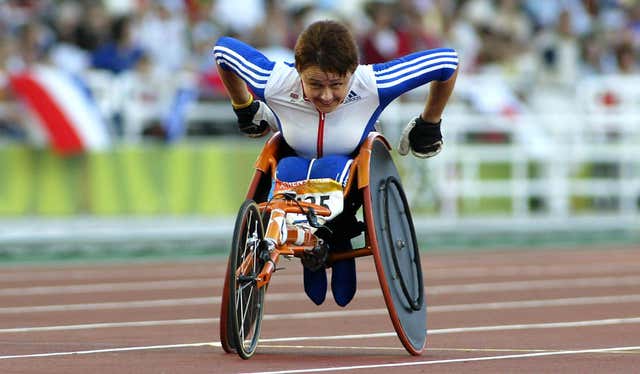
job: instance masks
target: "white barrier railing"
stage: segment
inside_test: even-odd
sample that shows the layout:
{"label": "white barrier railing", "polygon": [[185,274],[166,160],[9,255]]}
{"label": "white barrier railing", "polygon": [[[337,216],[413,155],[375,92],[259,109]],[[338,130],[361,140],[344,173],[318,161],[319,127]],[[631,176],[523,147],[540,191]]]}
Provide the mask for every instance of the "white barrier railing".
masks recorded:
{"label": "white barrier railing", "polygon": [[[404,175],[406,189],[415,210],[430,224],[452,227],[473,222],[479,227],[486,227],[492,223],[512,230],[515,226],[544,229],[640,228],[640,117],[635,113],[593,115],[585,111],[568,110],[568,114],[531,114],[512,116],[465,114],[457,112],[447,114],[443,127],[445,147],[442,153],[430,160],[419,160],[412,157],[398,158],[398,164]],[[420,113],[422,105],[400,104],[381,117],[381,128],[395,142],[407,118],[400,119],[399,113]],[[469,142],[469,135],[475,133],[499,133],[504,141],[500,143]],[[495,212],[482,206],[492,199],[502,201],[503,209]],[[483,170],[492,169],[502,175],[496,178],[483,176]],[[465,205],[476,202],[475,212],[465,211]]]}

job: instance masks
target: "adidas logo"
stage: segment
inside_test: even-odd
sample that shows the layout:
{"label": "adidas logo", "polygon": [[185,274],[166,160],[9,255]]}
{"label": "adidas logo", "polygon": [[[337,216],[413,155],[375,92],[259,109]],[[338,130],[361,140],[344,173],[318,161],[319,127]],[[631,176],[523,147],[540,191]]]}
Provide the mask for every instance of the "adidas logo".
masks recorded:
{"label": "adidas logo", "polygon": [[343,104],[347,104],[352,102],[357,101],[362,99],[362,97],[352,90],[351,90],[343,102]]}

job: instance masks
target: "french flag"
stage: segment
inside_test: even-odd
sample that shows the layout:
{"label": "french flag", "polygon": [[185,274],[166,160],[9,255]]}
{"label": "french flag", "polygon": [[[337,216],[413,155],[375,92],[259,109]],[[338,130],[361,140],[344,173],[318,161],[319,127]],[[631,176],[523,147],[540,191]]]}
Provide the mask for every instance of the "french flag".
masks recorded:
{"label": "french flag", "polygon": [[107,149],[110,144],[110,137],[106,123],[88,89],[79,79],[68,73],[52,67],[39,66],[11,75],[10,82],[14,92],[38,121],[48,138],[54,150],[62,155],[72,155],[90,151],[99,151]]}

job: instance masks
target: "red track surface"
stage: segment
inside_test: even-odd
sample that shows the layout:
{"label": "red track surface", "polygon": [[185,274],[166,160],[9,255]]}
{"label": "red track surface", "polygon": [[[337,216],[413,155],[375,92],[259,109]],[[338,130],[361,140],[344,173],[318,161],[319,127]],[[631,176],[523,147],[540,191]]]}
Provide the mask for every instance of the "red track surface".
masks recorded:
{"label": "red track surface", "polygon": [[413,373],[417,372],[532,373],[636,372],[640,366],[640,248],[594,250],[553,250],[457,253],[453,254],[423,254],[427,294],[429,335],[425,354],[413,358],[404,351],[392,328],[370,259],[359,259],[358,295],[346,309],[336,306],[330,295],[324,305],[317,307],[303,295],[299,262],[282,263],[287,269],[275,275],[267,295],[261,343],[255,356],[247,361],[223,352],[218,342],[218,316],[225,261],[201,260],[194,262],[115,264],[3,268],[0,272],[0,373],[167,373],[308,372],[327,367],[328,372]]}

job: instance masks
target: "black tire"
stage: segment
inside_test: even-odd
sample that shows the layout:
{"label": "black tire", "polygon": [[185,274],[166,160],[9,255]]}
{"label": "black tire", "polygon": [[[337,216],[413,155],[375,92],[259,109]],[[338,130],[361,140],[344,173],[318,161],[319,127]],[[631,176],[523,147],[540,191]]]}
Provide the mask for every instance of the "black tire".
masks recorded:
{"label": "black tire", "polygon": [[[264,307],[264,296],[266,287],[258,288],[254,278],[260,271],[264,263],[260,258],[258,250],[259,244],[264,238],[264,227],[262,221],[261,214],[257,205],[253,200],[246,200],[240,209],[236,220],[230,257],[230,269],[228,281],[229,289],[229,314],[232,326],[231,337],[232,345],[243,359],[249,359],[255,352],[259,338]],[[239,267],[247,258],[252,258],[254,264],[243,274],[236,274]]]}
{"label": "black tire", "polygon": [[232,340],[233,323],[229,309],[229,275],[231,271],[230,268],[230,257],[227,266],[227,270],[225,276],[225,281],[224,283],[220,309],[220,330],[219,328],[221,346],[226,353],[230,353],[235,352],[235,346]]}

